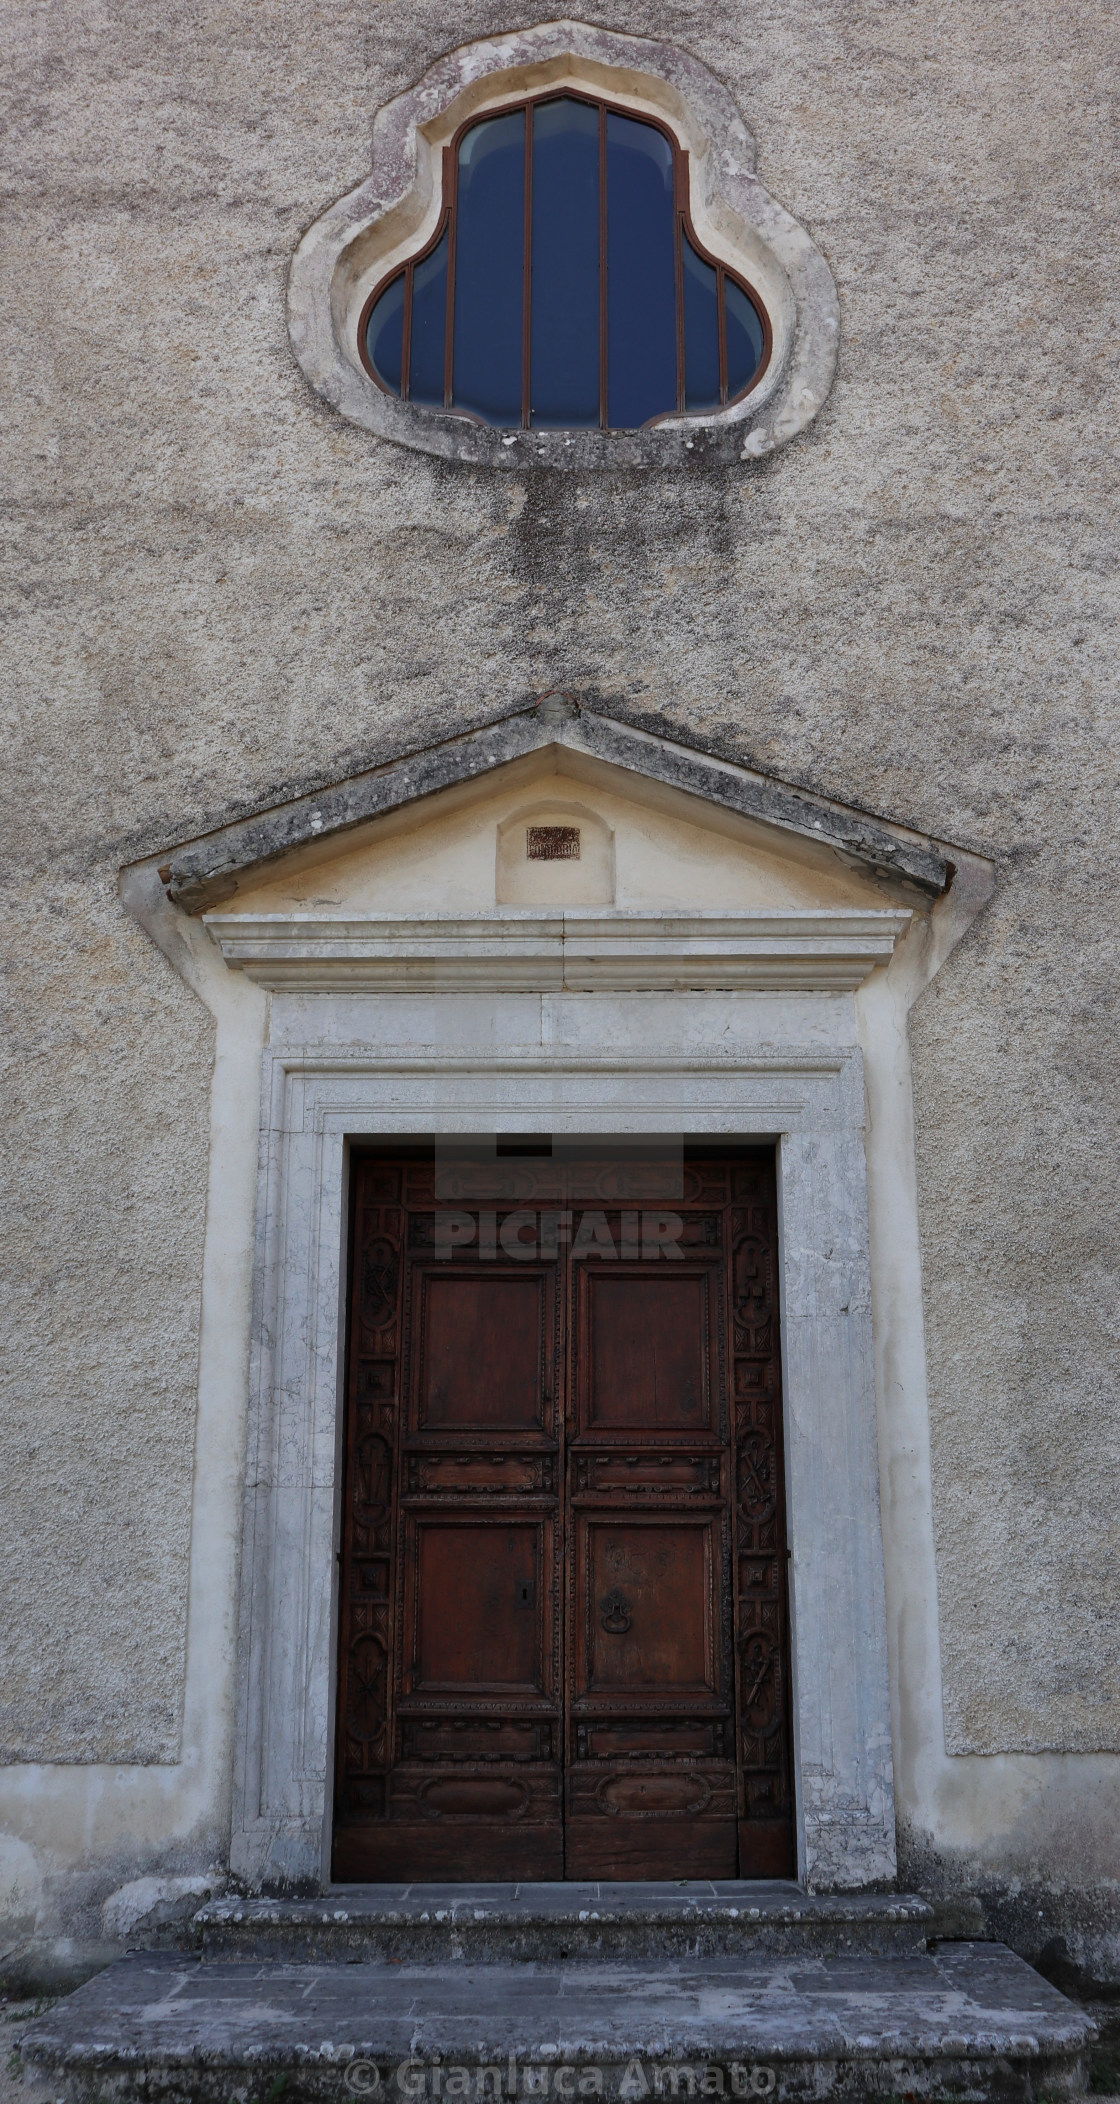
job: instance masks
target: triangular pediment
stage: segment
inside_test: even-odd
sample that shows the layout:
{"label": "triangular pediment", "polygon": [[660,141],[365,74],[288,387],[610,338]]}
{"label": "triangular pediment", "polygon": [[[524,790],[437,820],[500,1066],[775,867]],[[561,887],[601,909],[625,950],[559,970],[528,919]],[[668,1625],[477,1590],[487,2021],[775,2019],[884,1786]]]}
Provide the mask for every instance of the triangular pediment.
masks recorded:
{"label": "triangular pediment", "polygon": [[858,986],[948,885],[950,867],[932,845],[723,761],[577,708],[568,697],[549,696],[535,710],[235,825],[179,850],[159,871],[171,900],[203,920],[228,965],[273,991],[384,990],[808,989],[842,991]]}
{"label": "triangular pediment", "polygon": [[464,792],[435,794],[399,813],[286,857],[282,867],[246,874],[228,908],[231,915],[299,915],[326,921],[341,915],[492,916],[496,910],[613,909],[625,914],[885,906],[882,879],[818,846],[629,776],[608,763],[581,764],[561,748],[551,747],[534,756],[532,766],[510,762]]}
{"label": "triangular pediment", "polygon": [[[190,914],[207,913],[222,905],[239,912],[491,913],[501,908],[602,907],[633,911],[860,905],[934,899],[947,888],[951,867],[933,844],[725,761],[579,708],[566,697],[550,696],[531,711],[240,821],[174,851],[160,869],[169,897]],[[527,851],[530,827],[579,833],[578,853]]]}

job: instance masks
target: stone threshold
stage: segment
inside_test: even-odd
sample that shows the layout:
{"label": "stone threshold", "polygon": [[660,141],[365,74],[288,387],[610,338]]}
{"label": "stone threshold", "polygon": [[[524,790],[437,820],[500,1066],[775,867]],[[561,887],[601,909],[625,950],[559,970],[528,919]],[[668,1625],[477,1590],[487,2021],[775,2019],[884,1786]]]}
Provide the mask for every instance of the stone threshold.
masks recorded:
{"label": "stone threshold", "polygon": [[130,1954],[31,2025],[21,2039],[24,2062],[64,2080],[78,2104],[101,2098],[206,2104],[283,2095],[285,2103],[362,2096],[393,2104],[405,2099],[618,2099],[620,2104],[662,2097],[1021,2099],[1072,2097],[1084,2092],[1093,2021],[1002,1945],[951,1944],[917,1957],[754,1955],[640,1965],[294,1964],[275,1959],[255,1964],[165,1952]]}
{"label": "stone threshold", "polygon": [[868,1950],[899,1955],[924,1951],[937,1923],[933,1907],[917,1896],[873,1893],[809,1894],[792,1881],[666,1881],[474,1884],[382,1884],[339,1886],[315,1898],[227,1897],[209,1902],[194,1917],[194,1939],[208,1955],[282,1956],[293,1962],[358,1957],[485,1961],[490,1958],[555,1961],[597,1956],[662,1957],[732,1954],[741,1950]]}

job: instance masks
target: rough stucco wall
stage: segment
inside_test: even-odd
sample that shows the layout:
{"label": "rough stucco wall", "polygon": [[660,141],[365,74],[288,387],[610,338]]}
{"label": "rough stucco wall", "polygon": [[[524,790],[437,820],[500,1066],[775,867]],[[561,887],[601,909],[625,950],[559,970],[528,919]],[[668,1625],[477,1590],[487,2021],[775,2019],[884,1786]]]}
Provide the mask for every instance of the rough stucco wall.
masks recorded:
{"label": "rough stucco wall", "polygon": [[169,1761],[177,1758],[183,1681],[209,1059],[208,1019],[120,911],[112,875],[78,847],[64,871],[39,869],[14,880],[7,893],[2,1145],[6,1196],[0,1215],[0,1374],[4,1395],[0,1506],[5,1605],[0,1620],[0,1760]]}
{"label": "rough stucco wall", "polygon": [[908,4],[610,4],[597,21],[686,44],[726,79],[758,138],[762,179],[824,247],[840,287],[844,325],[839,383],[813,432],[761,469],[666,479],[495,478],[393,449],[338,421],[303,385],[284,334],[284,273],[300,229],[366,172],[370,113],[452,44],[537,18],[486,7],[228,0],[142,12],[85,0],[20,3],[6,21],[15,82],[7,139],[15,192],[3,233],[23,312],[8,325],[12,506],[3,587],[12,604],[5,848],[21,976],[15,1094],[6,1118],[16,1200],[30,1216],[17,1252],[14,1504],[30,1543],[16,1554],[10,1747],[61,1752],[59,1695],[68,1672],[80,1754],[168,1753],[179,1699],[208,1049],[206,1016],[116,912],[117,865],[251,805],[506,710],[559,683],[832,794],[996,853],[1002,890],[914,1018],[948,1731],[954,1748],[1120,1747],[1112,1033],[1108,897],[1113,870],[1115,281],[1109,222],[1116,45],[1110,9],[973,0]]}

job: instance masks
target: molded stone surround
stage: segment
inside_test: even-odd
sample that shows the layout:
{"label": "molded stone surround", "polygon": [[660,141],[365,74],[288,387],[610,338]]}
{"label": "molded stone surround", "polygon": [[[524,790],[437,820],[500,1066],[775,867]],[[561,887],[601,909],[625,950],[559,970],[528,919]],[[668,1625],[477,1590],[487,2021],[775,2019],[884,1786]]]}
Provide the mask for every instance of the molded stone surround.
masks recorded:
{"label": "molded stone surround", "polygon": [[[895,1804],[871,1300],[872,1248],[891,1283],[879,1329],[880,1396],[907,1355],[922,1363],[921,1297],[905,1269],[916,1246],[905,1015],[991,891],[988,866],[955,851],[956,876],[935,844],[590,714],[554,695],[531,714],[222,830],[126,875],[124,899],[219,1016],[199,1425],[247,1423],[231,1869],[255,1887],[328,1884],[349,1150],[354,1140],[517,1133],[765,1139],[777,1147],[799,1877],[815,1892],[888,1885],[895,1876]],[[546,795],[569,801],[574,777],[584,818],[610,833],[616,906],[565,906],[562,863],[532,909],[498,905],[497,888],[530,850],[524,822]],[[205,1523],[194,1542],[200,1606],[220,1584]],[[204,1693],[205,1657],[194,1650],[187,1730]],[[249,1194],[251,1096],[258,1098],[256,1200]],[[252,1310],[234,1314],[252,1245]],[[876,1165],[877,1212],[868,1217],[866,1144]],[[250,1357],[247,1406],[238,1402],[240,1350]],[[210,1479],[200,1464],[200,1518]],[[246,1251],[230,1271],[223,1248]]]}
{"label": "molded stone surround", "polygon": [[[447,458],[519,469],[535,464],[572,468],[651,467],[760,458],[786,443],[809,424],[828,395],[836,368],[840,305],[828,265],[804,229],[771,198],[754,173],[755,145],[724,86],[695,58],[670,46],[563,20],[466,45],[441,59],[415,87],[378,111],[374,122],[372,171],[368,179],[316,221],[299,243],[288,279],[289,330],[295,355],[312,386],[342,415],[387,439]],[[567,83],[669,121],[689,156],[692,214],[700,237],[712,254],[745,272],[766,303],[775,336],[770,363],[759,384],[743,400],[710,417],[677,417],[636,432],[500,431],[459,416],[414,407],[381,390],[361,365],[356,339],[360,313],[373,286],[434,232],[442,207],[442,148],[465,119],[512,98]]]}
{"label": "molded stone surround", "polygon": [[[203,916],[226,964],[267,990],[241,1633],[242,1693],[230,1868],[255,1887],[326,1880],[330,1830],[344,1281],[350,1143],[412,1135],[526,1133],[764,1138],[777,1144],[799,1875],[812,1889],[859,1888],[894,1879],[895,1820],[876,1436],[860,1028],[852,995],[927,912],[948,879],[946,862],[930,849],[692,755],[674,753],[553,697],[479,753],[475,740],[385,771],[373,800],[362,784],[180,851],[163,872],[170,894],[196,905],[224,895],[230,908]],[[497,888],[517,865],[509,828],[531,808],[524,794],[578,775],[586,818],[612,834],[616,907],[549,907],[547,879],[536,911],[497,905]]]}
{"label": "molded stone surround", "polygon": [[413,1134],[574,1133],[777,1137],[783,1263],[781,1291],[800,1874],[814,1887],[871,1885],[895,1877],[894,1804],[877,1463],[863,1135],[863,1081],[854,1010],[848,997],[686,993],[667,994],[273,994],[262,1104],[262,1163],[258,1207],[258,1316],[255,1326],[241,1647],[244,1694],[231,1868],[254,1885],[325,1878],[329,1835],[341,1358],[349,1141]]}

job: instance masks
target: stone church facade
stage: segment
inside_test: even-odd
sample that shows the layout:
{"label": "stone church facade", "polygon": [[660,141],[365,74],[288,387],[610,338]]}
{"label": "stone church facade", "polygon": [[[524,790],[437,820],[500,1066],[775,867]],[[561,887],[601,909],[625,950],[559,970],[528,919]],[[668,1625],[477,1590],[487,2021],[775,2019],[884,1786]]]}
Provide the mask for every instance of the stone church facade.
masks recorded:
{"label": "stone church facade", "polygon": [[[616,7],[594,25],[437,10],[215,6],[127,20],[75,4],[14,24],[8,721],[3,1671],[0,1677],[0,1947],[45,1954],[160,1925],[216,1889],[326,1891],[334,1878],[470,1874],[796,1876],[811,1892],[909,1890],[1089,1981],[1117,1979],[1120,1803],[1112,926],[1115,522],[1109,100],[1116,57],[1106,10],[976,6]],[[669,172],[677,261],[677,397],[635,426],[612,420],[606,322],[582,420],[537,413],[530,322],[510,414],[464,409],[450,338],[423,399],[423,271],[469,232],[465,137],[567,106],[608,184],[612,143],[648,133]],[[497,1528],[520,1680],[455,1653]],[[675,1295],[706,1313],[696,1401],[610,1402],[642,1351],[685,1365]],[[543,1297],[540,1410],[523,1420],[494,1404],[532,1279]],[[593,1386],[596,1279],[641,1287]],[[694,406],[688,282],[714,302],[711,399]],[[426,1313],[453,1276],[466,1296],[505,1280],[500,1320],[462,1298],[443,1342]],[[760,333],[736,387],[733,317]],[[647,1652],[624,1651],[648,1602]]]}

